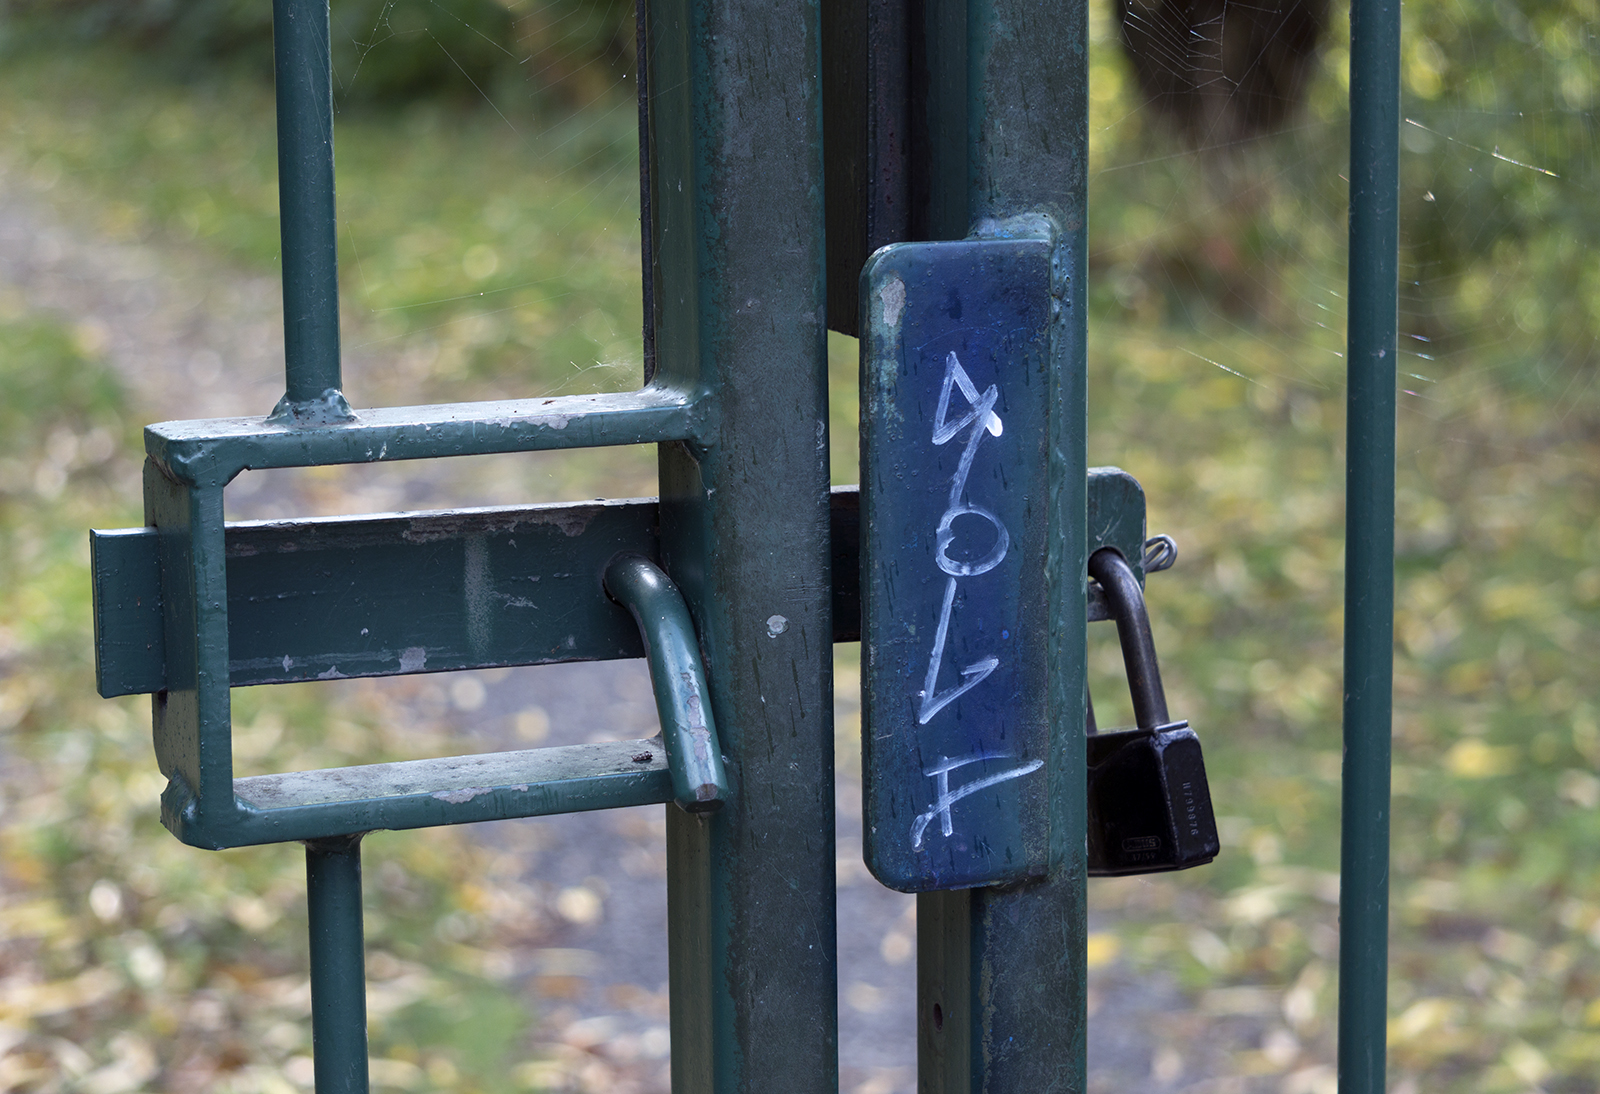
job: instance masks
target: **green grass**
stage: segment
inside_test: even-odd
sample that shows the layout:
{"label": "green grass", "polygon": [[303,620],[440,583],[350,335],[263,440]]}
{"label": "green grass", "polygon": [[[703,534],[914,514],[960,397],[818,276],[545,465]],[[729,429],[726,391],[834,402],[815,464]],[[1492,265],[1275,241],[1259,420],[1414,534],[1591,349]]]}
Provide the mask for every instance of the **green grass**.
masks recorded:
{"label": "green grass", "polygon": [[[623,389],[634,384],[641,368],[637,208],[638,174],[634,107],[624,96],[585,111],[551,118],[507,105],[504,113],[422,102],[390,114],[358,108],[340,112],[336,125],[340,255],[347,352],[377,360],[374,373],[347,375],[347,388],[359,404],[401,400]],[[280,261],[272,89],[247,75],[207,69],[179,82],[168,69],[103,48],[90,51],[8,52],[0,124],[9,157],[35,184],[76,210],[87,226],[116,239],[156,238],[198,244],[246,268],[275,269]]]}
{"label": "green grass", "polygon": [[[1179,566],[1151,580],[1150,603],[1174,715],[1191,718],[1204,741],[1225,847],[1215,865],[1179,876],[1094,882],[1090,900],[1119,924],[1092,952],[1175,973],[1209,1015],[1266,1006],[1269,1040],[1236,1061],[1240,1074],[1299,1074],[1306,1090],[1328,1081],[1335,986],[1342,570],[1343,287],[1337,55],[1301,131],[1234,164],[1233,175],[1169,152],[1140,123],[1097,25],[1091,241],[1090,462],[1123,465],[1146,485],[1152,529],[1178,538]],[[1594,361],[1581,340],[1562,353],[1513,337],[1530,291],[1503,252],[1456,272],[1439,299],[1485,313],[1429,362],[1406,358],[1399,461],[1391,1058],[1396,1089],[1482,1092],[1589,1089],[1600,1059],[1600,713],[1600,429],[1586,386]],[[241,1089],[261,1089],[307,1047],[291,987],[303,960],[297,855],[271,848],[209,857],[175,845],[152,819],[156,790],[139,703],[101,703],[88,685],[84,527],[130,522],[131,424],[103,369],[49,321],[19,313],[0,331],[28,403],[4,433],[0,545],[6,568],[0,711],[8,766],[28,773],[0,831],[10,900],[3,961],[57,986],[109,969],[103,1000],[32,1020],[26,1059],[43,1073],[70,1072],[49,1037],[81,1043],[94,1066],[147,1049],[174,1070],[191,1054]],[[356,402],[629,387],[639,374],[632,115],[606,107],[556,120],[425,107],[341,116],[338,133],[347,342],[383,350],[383,368],[349,378]],[[112,53],[38,53],[0,70],[0,124],[6,156],[97,232],[206,249],[248,268],[270,268],[277,254],[269,98],[259,85],[212,74],[173,84]],[[448,832],[376,838],[384,913],[372,928],[376,993],[401,1000],[376,1026],[375,1047],[393,1076],[443,1089],[493,1089],[524,1046],[516,1002],[484,972],[520,925],[483,891],[511,884],[506,871]],[[331,706],[314,690],[240,694],[238,722],[262,765],[404,749],[388,694],[352,686]],[[853,342],[833,341],[835,479],[854,479]],[[1096,627],[1090,668],[1103,726],[1129,721],[1114,640]],[[195,998],[223,1007],[227,1037],[196,1043]],[[122,896],[117,917],[97,917],[90,895],[102,881]],[[317,741],[291,727],[332,719]]]}

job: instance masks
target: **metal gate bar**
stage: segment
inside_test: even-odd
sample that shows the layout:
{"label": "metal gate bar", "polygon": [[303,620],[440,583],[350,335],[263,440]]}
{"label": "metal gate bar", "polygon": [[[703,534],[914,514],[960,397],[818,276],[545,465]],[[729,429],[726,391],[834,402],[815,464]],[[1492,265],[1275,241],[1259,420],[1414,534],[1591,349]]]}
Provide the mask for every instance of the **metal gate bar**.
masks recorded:
{"label": "metal gate bar", "polygon": [[819,12],[815,0],[640,0],[646,2],[650,239],[656,382],[714,395],[714,414],[699,443],[667,443],[659,448],[662,563],[685,594],[699,634],[732,786],[731,802],[709,818],[668,810],[668,885],[673,1089],[681,1094],[716,1092],[831,1094],[838,1089],[827,370],[825,321]]}
{"label": "metal gate bar", "polygon": [[366,1014],[361,855],[361,835],[308,841],[306,845],[314,1077],[317,1094],[365,1094],[369,1087]]}
{"label": "metal gate bar", "polygon": [[342,394],[340,345],[329,6],[325,0],[273,0],[273,22],[286,376],[286,393],[273,414],[300,420],[317,417],[348,418],[351,414]]}
{"label": "metal gate bar", "polygon": [[1087,4],[1073,3],[1058,8],[1022,0],[930,0],[927,6],[932,219],[936,238],[960,238],[1006,218],[1047,217],[1059,242],[1052,275],[1062,304],[1050,367],[1049,580],[1051,689],[1047,701],[1054,733],[1050,759],[1050,874],[1012,887],[921,893],[918,897],[918,1083],[923,1094],[1081,1090],[1086,1086],[1085,658],[1085,239],[1087,158]]}
{"label": "metal gate bar", "polygon": [[1396,379],[1398,283],[1398,180],[1400,105],[1400,5],[1398,0],[1353,0],[1351,15],[1351,113],[1345,603],[1338,1075],[1341,1094],[1383,1094],[1386,1064],[1389,832],[1392,705]]}

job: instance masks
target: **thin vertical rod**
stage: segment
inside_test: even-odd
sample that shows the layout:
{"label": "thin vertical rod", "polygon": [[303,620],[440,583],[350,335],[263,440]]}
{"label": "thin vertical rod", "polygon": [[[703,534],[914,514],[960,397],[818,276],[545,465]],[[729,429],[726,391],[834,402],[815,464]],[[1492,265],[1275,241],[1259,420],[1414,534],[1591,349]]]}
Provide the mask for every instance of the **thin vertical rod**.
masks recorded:
{"label": "thin vertical rod", "polygon": [[1389,832],[1393,649],[1394,522],[1397,319],[1400,0],[1354,0],[1351,15],[1351,114],[1345,612],[1338,1070],[1340,1094],[1383,1094],[1386,1068]]}
{"label": "thin vertical rod", "polygon": [[273,19],[287,392],[279,411],[334,401],[342,386],[339,337],[329,0],[274,0]]}
{"label": "thin vertical rod", "polygon": [[314,1072],[316,1094],[366,1094],[369,1089],[366,1026],[360,836],[307,842],[307,885],[309,920]]}

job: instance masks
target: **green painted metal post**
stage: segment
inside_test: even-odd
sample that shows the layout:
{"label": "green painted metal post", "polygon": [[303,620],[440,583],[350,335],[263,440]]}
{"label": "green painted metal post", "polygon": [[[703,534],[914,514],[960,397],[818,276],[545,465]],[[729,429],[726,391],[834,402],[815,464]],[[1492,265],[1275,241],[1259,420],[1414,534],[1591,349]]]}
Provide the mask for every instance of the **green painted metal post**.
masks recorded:
{"label": "green painted metal post", "polygon": [[1392,701],[1397,310],[1400,23],[1400,0],[1354,0],[1351,13],[1351,112],[1345,612],[1338,1071],[1341,1094],[1380,1094],[1385,1089],[1387,994],[1389,831]]}
{"label": "green painted metal post", "polygon": [[728,804],[703,816],[668,809],[668,885],[673,1089],[680,1094],[835,1094],[838,1078],[831,660],[832,656],[819,9],[816,0],[650,0],[646,20],[656,383],[708,393],[715,411],[702,443],[667,443],[659,449],[663,565],[684,594],[697,625],[732,792]]}
{"label": "green painted metal post", "polygon": [[360,835],[306,842],[314,1072],[316,1094],[366,1094],[369,1088],[368,1072],[360,843]]}
{"label": "green painted metal post", "polygon": [[[1085,535],[1084,242],[1087,141],[1087,5],[1079,2],[1061,8],[1031,0],[941,0],[929,33],[931,52],[948,39],[949,8],[966,7],[966,164],[941,164],[934,174],[934,209],[959,208],[962,196],[938,192],[962,181],[968,222],[979,232],[994,230],[986,222],[1031,215],[1050,219],[1059,242],[1054,271],[1063,304],[1054,340],[1050,402],[1050,615],[1060,624],[1048,638],[1054,673],[1047,703],[1055,733],[1051,757],[1051,875],[1014,887],[920,894],[918,901],[919,1090],[927,1094],[1028,1091],[1082,1091],[1085,1087],[1086,887],[1085,818]],[[964,120],[944,118],[931,125],[960,125]],[[930,70],[945,63],[930,54]]]}
{"label": "green painted metal post", "polygon": [[912,107],[923,111],[927,134],[928,174],[928,233],[931,239],[962,239],[969,232],[969,88],[968,0],[926,0],[923,18],[924,47],[928,76],[925,102]]}
{"label": "green painted metal post", "polygon": [[287,391],[273,414],[300,421],[341,420],[350,416],[342,391],[340,353],[329,0],[274,0],[273,15]]}

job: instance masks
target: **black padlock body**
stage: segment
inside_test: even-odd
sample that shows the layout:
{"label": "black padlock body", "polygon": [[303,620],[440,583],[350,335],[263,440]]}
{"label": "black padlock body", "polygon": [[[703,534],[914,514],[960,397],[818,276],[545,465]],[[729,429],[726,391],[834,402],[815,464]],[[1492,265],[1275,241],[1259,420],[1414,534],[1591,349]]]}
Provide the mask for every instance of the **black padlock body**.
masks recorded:
{"label": "black padlock body", "polygon": [[1199,740],[1185,721],[1147,729],[1114,731],[1088,736],[1088,873],[1092,876],[1113,876],[1185,869],[1212,861],[1220,847]]}

